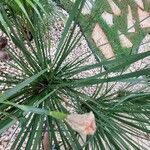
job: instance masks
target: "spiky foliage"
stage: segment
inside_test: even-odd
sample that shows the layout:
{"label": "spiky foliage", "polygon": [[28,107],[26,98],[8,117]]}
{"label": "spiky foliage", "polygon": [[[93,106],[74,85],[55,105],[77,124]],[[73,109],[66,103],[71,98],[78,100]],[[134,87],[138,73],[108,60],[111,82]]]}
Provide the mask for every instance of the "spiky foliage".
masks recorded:
{"label": "spiky foliage", "polygon": [[[148,0],[140,1],[128,0],[130,1],[116,0],[101,0],[103,1],[95,0],[87,0],[85,5],[83,9],[78,22],[81,28],[83,34],[87,40],[97,59],[98,60],[103,58],[105,60],[113,57],[117,58],[118,57],[122,57],[124,58],[131,53],[136,53],[141,42],[144,38],[150,31],[150,5]],[[66,11],[70,12],[74,2],[69,0],[60,0],[59,6],[60,4]]]}
{"label": "spiky foliage", "polygon": [[[96,58],[92,63],[86,63],[91,56],[98,56],[96,50],[92,46],[86,55],[80,55],[78,58],[74,57],[68,60],[69,54],[76,50],[77,44],[82,39],[82,33],[76,29],[81,22],[81,29],[84,28],[83,34],[89,33],[89,26],[95,27],[97,21],[103,25],[106,25],[104,28],[108,27],[102,18],[98,18],[99,10],[104,11],[111,7],[108,5],[102,5],[108,3],[103,1],[95,1],[95,5],[93,13],[98,15],[91,15],[95,21],[89,21],[88,25],[82,23],[83,15],[81,12],[86,0],[77,0],[69,6],[69,18],[68,18],[57,48],[53,56],[51,50],[49,27],[50,23],[48,19],[52,16],[41,8],[37,6],[36,0],[26,2],[33,2],[32,9],[38,8],[38,12],[33,10],[32,16],[25,14],[29,11],[24,10],[24,5],[21,1],[15,0],[19,5],[25,19],[30,25],[30,31],[33,37],[33,41],[31,42],[23,37],[22,25],[20,22],[20,17],[11,11],[11,20],[7,14],[5,7],[1,7],[0,22],[0,27],[8,36],[17,48],[16,52],[10,44],[6,47],[12,59],[10,62],[4,62],[14,71],[0,70],[1,76],[1,81],[2,86],[0,98],[0,133],[3,133],[6,129],[17,121],[21,124],[18,136],[10,149],[20,149],[26,141],[25,148],[34,150],[42,148],[42,139],[46,130],[49,136],[49,141],[51,148],[53,143],[57,146],[57,149],[72,149],[79,150],[91,148],[95,150],[104,149],[143,149],[147,146],[137,142],[137,137],[143,143],[144,139],[148,141],[150,132],[149,127],[150,123],[149,118],[150,106],[149,108],[150,93],[141,90],[136,92],[128,91],[128,87],[142,83],[146,88],[150,82],[148,82],[150,69],[146,68],[136,71],[127,73],[124,69],[131,64],[150,55],[150,51],[130,55],[126,58],[119,55],[115,59],[102,61]],[[47,112],[52,110],[67,113],[75,112],[80,113],[84,113],[92,111],[95,115],[96,119],[97,129],[95,135],[87,137],[84,139],[77,133],[70,128],[64,121],[60,121],[49,116]],[[113,49],[115,52],[122,50],[116,31],[121,30],[118,25],[114,25],[106,35],[114,46]],[[124,82],[124,91],[115,92],[113,89],[117,82]],[[141,42],[141,37],[132,42],[138,48]],[[84,72],[94,70],[97,70],[90,75],[80,76]],[[129,2],[123,7],[120,2],[121,7],[126,9]],[[94,90],[90,95],[89,92],[92,87]],[[104,66],[109,66],[106,71],[103,68]],[[67,107],[71,105],[71,110]],[[42,20],[39,14],[42,14]],[[90,46],[91,43],[87,40]],[[62,7],[61,3],[58,5]],[[91,42],[91,35],[89,37]],[[47,128],[44,127],[46,123]],[[143,37],[142,34],[138,33]]]}

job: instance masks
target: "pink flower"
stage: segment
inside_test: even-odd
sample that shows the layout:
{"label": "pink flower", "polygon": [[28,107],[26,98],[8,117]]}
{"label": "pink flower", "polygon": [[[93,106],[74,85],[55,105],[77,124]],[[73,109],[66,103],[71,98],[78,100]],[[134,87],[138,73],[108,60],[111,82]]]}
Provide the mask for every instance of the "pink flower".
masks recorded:
{"label": "pink flower", "polygon": [[95,133],[96,129],[95,117],[93,113],[94,112],[89,112],[91,113],[79,114],[71,114],[67,116],[66,121],[73,129],[79,133],[86,135],[93,135]]}

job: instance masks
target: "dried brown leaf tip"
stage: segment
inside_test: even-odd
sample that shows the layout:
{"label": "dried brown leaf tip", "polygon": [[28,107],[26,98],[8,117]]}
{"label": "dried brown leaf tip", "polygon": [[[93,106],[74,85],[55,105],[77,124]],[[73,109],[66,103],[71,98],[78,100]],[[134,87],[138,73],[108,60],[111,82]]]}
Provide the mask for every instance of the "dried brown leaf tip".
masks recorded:
{"label": "dried brown leaf tip", "polygon": [[10,55],[5,51],[0,51],[0,60],[9,60],[10,59]]}
{"label": "dried brown leaf tip", "polygon": [[46,133],[45,131],[43,141],[44,150],[49,150],[50,148],[50,144],[49,139],[50,139],[47,131]]}
{"label": "dried brown leaf tip", "polygon": [[25,39],[26,40],[31,42],[33,40],[33,36],[31,32],[27,27],[23,27],[22,29],[23,35]]}
{"label": "dried brown leaf tip", "polygon": [[0,37],[0,50],[4,50],[2,49],[5,48],[7,44],[7,38],[5,37]]}
{"label": "dried brown leaf tip", "polygon": [[0,37],[0,60],[9,60],[10,58],[10,57],[9,53],[5,51],[5,47],[7,46],[8,42],[6,37]]}

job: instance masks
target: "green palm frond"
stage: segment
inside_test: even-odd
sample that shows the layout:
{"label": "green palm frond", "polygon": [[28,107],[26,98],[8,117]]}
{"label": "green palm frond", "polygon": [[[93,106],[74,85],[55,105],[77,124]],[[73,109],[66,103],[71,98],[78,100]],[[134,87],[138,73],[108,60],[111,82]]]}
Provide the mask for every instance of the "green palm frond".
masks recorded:
{"label": "green palm frond", "polygon": [[[81,31],[85,37],[89,45],[96,56],[97,60],[103,59],[107,59],[120,57],[124,58],[128,56],[129,54],[133,53],[137,53],[139,47],[141,42],[144,38],[150,31],[150,5],[148,0],[140,1],[128,0],[130,1],[108,0],[101,0],[103,1],[95,0],[89,0],[83,10],[79,20],[79,24],[81,28]],[[61,0],[60,3],[66,11],[70,12],[73,4],[73,2],[69,0]]]}

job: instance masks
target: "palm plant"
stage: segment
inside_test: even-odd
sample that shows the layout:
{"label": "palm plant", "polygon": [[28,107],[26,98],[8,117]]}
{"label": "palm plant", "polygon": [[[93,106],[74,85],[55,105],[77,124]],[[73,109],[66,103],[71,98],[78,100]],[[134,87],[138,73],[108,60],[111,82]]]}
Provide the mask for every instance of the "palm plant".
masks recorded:
{"label": "palm plant", "polygon": [[[1,76],[0,81],[1,85],[0,106],[0,133],[2,133],[10,126],[18,121],[20,130],[16,138],[11,147],[12,150],[21,148],[25,142],[25,149],[43,149],[43,137],[46,131],[48,135],[49,146],[51,150],[54,143],[58,149],[91,150],[110,149],[147,149],[147,145],[142,143],[149,140],[150,128],[149,130],[150,123],[149,118],[150,106],[149,108],[150,93],[145,90],[149,85],[149,74],[150,70],[147,66],[138,70],[131,72],[127,72],[126,68],[136,62],[149,56],[150,51],[148,51],[138,54],[137,51],[149,28],[144,28],[140,26],[143,21],[138,18],[136,13],[139,6],[134,1],[130,0],[126,2],[117,0],[111,1],[101,1],[97,0],[93,1],[79,0],[74,1],[67,0],[53,1],[60,7],[68,12],[69,16],[66,23],[57,48],[51,52],[51,41],[50,30],[52,14],[49,8],[55,8],[54,3],[50,1],[46,1],[48,5],[41,6],[44,1],[32,0],[26,0],[27,4],[31,6],[32,14],[21,0],[12,1],[18,5],[13,8],[3,0],[0,7],[0,29],[9,37],[10,41],[6,50],[11,55],[12,61],[2,61],[5,65],[14,71],[4,69],[0,70]],[[63,119],[65,115],[73,112],[83,114],[91,111],[94,113],[97,127],[96,133],[92,136],[86,136],[86,138],[73,130]],[[129,29],[127,26],[127,9],[136,6],[134,12],[135,22],[134,26],[138,32],[132,33],[126,33]],[[75,52],[80,41],[83,40],[83,35],[89,46],[89,50],[84,54],[77,57],[73,56],[73,52]],[[24,32],[22,29],[22,20],[18,12],[18,8],[24,18],[24,22],[27,26],[33,37],[32,42],[24,37]],[[106,21],[100,16],[108,11],[114,15],[114,21],[113,25],[109,26]],[[116,91],[113,90],[116,84],[124,82],[124,90]],[[143,90],[139,89],[137,91],[129,90],[130,87],[139,85],[143,85]],[[149,10],[148,0],[143,0],[143,11]],[[121,33],[126,34],[126,39],[131,40],[130,44],[123,41],[120,37]],[[87,14],[83,9],[88,4],[92,6]],[[113,12],[112,2],[115,2],[116,8],[118,7],[118,12]],[[87,63],[90,58],[94,57],[91,63]],[[107,42],[110,46],[102,48]],[[85,73],[94,70],[90,75]],[[9,8],[9,15],[5,8]],[[141,143],[136,142],[139,138]],[[101,40],[98,37],[102,35]],[[16,50],[13,49],[16,45]],[[126,23],[119,23],[123,21]]]}

